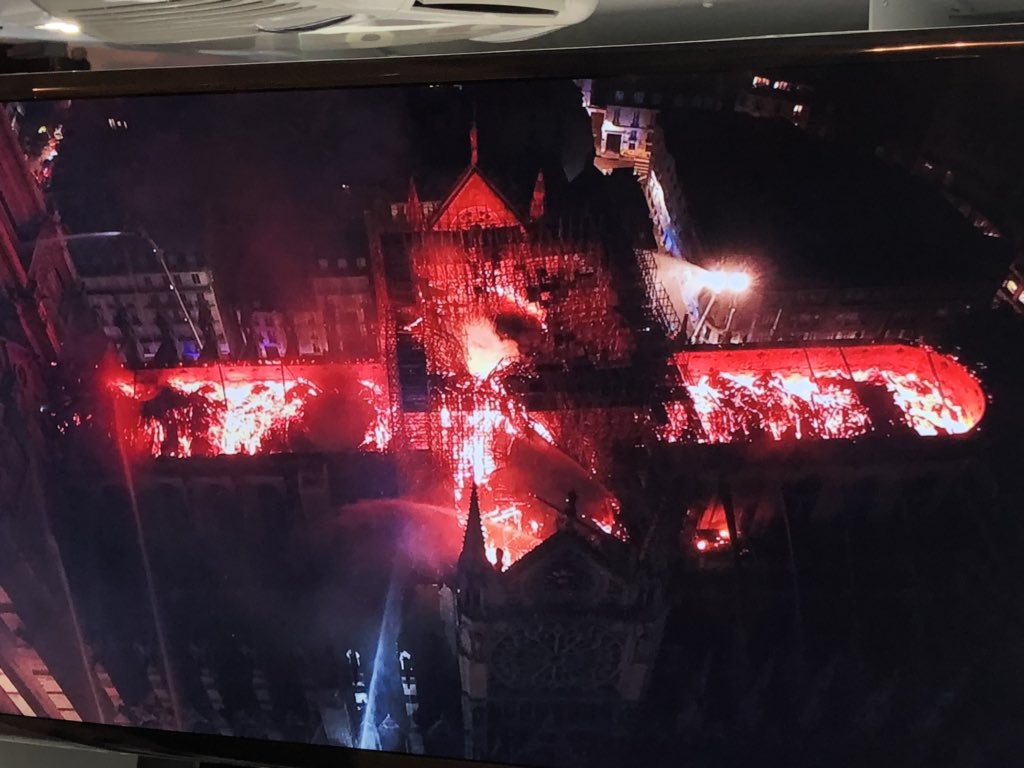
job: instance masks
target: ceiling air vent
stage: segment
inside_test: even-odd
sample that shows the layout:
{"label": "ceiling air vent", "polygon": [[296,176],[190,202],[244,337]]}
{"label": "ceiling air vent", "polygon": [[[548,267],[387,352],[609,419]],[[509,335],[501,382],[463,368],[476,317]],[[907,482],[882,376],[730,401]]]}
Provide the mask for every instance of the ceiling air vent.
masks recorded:
{"label": "ceiling air vent", "polygon": [[262,30],[287,31],[303,31],[329,23],[336,23],[340,15],[337,8],[327,9],[318,6],[317,0],[129,0],[125,2],[75,2],[71,0],[37,0],[38,4],[55,16],[72,20],[80,25],[83,31],[92,37],[114,44],[156,44],[228,39],[251,36]]}
{"label": "ceiling air vent", "polygon": [[564,3],[559,0],[526,0],[520,3],[498,2],[488,2],[484,0],[415,0],[414,7],[430,10],[438,10],[482,14],[493,14],[543,16],[554,16],[564,9]]}
{"label": "ceiling air vent", "polygon": [[282,26],[276,26],[268,24],[261,24],[259,27],[260,31],[271,33],[292,33],[313,32],[328,28],[345,22],[351,19],[351,14],[337,17],[329,18],[319,21]]}

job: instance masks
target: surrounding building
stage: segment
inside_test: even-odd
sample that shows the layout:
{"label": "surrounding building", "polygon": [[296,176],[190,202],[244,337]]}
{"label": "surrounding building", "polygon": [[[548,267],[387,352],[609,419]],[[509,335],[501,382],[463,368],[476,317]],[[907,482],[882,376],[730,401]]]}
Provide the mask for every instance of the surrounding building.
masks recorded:
{"label": "surrounding building", "polygon": [[248,313],[247,332],[253,334],[257,343],[260,357],[264,359],[282,359],[296,351],[288,348],[285,327],[285,316],[282,311],[267,309],[257,306]]}
{"label": "surrounding building", "polygon": [[763,74],[754,74],[751,79],[749,87],[741,90],[736,99],[735,111],[760,118],[782,119],[802,128],[807,128],[810,122],[814,89],[810,86],[779,77],[774,77]]}
{"label": "surrounding building", "polygon": [[312,308],[270,309],[258,306],[243,314],[241,323],[254,340],[255,354],[261,359],[319,359],[337,361],[352,361],[372,358],[375,348],[372,297],[369,278],[365,276],[318,276],[311,281],[315,299],[309,298]]}
{"label": "surrounding building", "polygon": [[[316,269],[310,280],[313,304],[323,329],[322,342],[325,356],[334,360],[367,358],[375,355],[374,303],[368,258],[368,254],[358,251],[356,255],[340,255],[332,259],[318,258]],[[319,345],[320,337],[309,333],[309,346]],[[303,318],[295,317],[296,329],[301,328]],[[300,336],[300,350],[303,345]]]}
{"label": "surrounding building", "polygon": [[256,352],[259,358],[268,360],[283,359],[291,360],[325,358],[328,351],[324,324],[321,313],[314,309],[270,309],[258,306],[245,314],[246,334],[252,333],[256,346]]}
{"label": "surrounding building", "polygon": [[[297,583],[309,582],[314,531],[330,517],[331,501],[326,460],[316,456],[281,455],[254,457],[223,456],[157,464],[136,476],[140,519],[133,520],[129,495],[119,477],[109,476],[82,493],[90,498],[81,508],[108,515],[106,524],[93,516],[82,522],[92,534],[102,525],[109,529],[102,549],[120,563],[116,567],[101,566],[87,550],[77,550],[72,573],[80,579],[95,579],[101,570],[110,581],[104,591],[82,597],[109,679],[120,684],[121,710],[132,724],[205,733],[353,746],[354,683],[342,674],[345,664],[315,642],[303,643],[290,633],[275,638],[261,629],[287,615],[300,627],[311,620],[300,600],[281,601]],[[138,607],[131,621],[105,623],[101,618],[128,601]],[[242,585],[248,597],[240,603],[227,597],[234,585]],[[148,557],[149,575],[142,569],[142,556]]]}
{"label": "surrounding building", "polygon": [[11,126],[0,128],[0,341],[0,495],[5,500],[0,506],[0,669],[0,712],[77,721],[112,722],[115,718],[117,690],[100,679],[82,629],[52,525],[52,511],[62,495],[54,478],[61,470],[53,463],[51,436],[45,431],[41,417],[56,390],[54,369],[75,355],[81,332],[89,331],[75,307],[79,297],[76,277],[65,248],[59,223],[46,207],[42,192]]}
{"label": "surrounding building", "polygon": [[[651,169],[646,188],[660,247],[670,255],[705,270],[731,270],[745,273],[753,284],[750,290],[734,293],[700,285],[676,305],[690,343],[785,342],[837,339],[931,339],[972,307],[990,303],[1013,257],[1010,247],[958,216],[941,194],[922,181],[905,177],[870,155],[853,162],[834,145],[775,121],[751,120],[746,115],[686,113],[664,120],[655,135]],[[812,216],[829,224],[830,238],[812,237],[799,219]],[[865,230],[860,222],[867,213],[891,221],[890,226]],[[670,294],[680,293],[680,285],[667,285]]]}
{"label": "surrounding building", "polygon": [[595,167],[607,173],[617,168],[632,168],[639,177],[645,177],[650,163],[652,133],[656,124],[663,97],[660,92],[652,92],[626,82],[603,80],[596,81],[587,79],[578,81],[583,97],[583,105],[591,119],[595,153]]}
{"label": "surrounding building", "polygon": [[230,352],[212,270],[200,255],[193,253],[159,253],[143,238],[128,235],[119,237],[75,240],[71,245],[71,252],[89,302],[107,337],[118,347],[122,360],[132,365],[147,363],[172,365],[181,360],[197,360],[202,355],[210,359],[229,356]]}
{"label": "surrounding building", "polygon": [[997,293],[997,300],[1002,300],[1009,304],[1015,312],[1024,314],[1024,265],[1018,260],[1011,265],[1009,274]]}

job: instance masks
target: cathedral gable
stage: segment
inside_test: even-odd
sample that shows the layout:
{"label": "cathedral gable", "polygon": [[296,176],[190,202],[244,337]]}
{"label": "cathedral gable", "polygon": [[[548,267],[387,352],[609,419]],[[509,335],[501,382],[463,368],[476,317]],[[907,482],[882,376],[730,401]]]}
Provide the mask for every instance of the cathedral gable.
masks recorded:
{"label": "cathedral gable", "polygon": [[584,539],[574,533],[560,532],[546,540],[509,569],[505,576],[507,588],[523,602],[538,604],[572,603],[578,605],[596,605],[610,598],[617,599],[623,595],[623,581],[604,560]]}
{"label": "cathedral gable", "polygon": [[472,168],[465,175],[449,196],[438,209],[432,228],[436,231],[456,231],[467,230],[477,226],[484,228],[522,227],[522,223],[507,200],[484,178],[476,168]]}

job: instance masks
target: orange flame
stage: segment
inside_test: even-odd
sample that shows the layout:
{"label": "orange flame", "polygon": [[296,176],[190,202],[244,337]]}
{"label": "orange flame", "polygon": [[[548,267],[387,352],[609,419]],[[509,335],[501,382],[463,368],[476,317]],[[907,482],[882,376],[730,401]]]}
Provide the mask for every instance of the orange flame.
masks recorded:
{"label": "orange flame", "polygon": [[[864,385],[875,389],[892,406],[893,420],[922,436],[966,434],[978,424],[984,411],[984,396],[971,374],[954,360],[924,348],[895,345],[844,348],[741,350],[716,353],[689,353],[676,359],[690,379],[685,386],[691,403],[674,402],[667,405],[667,423],[661,430],[661,437],[669,442],[688,440],[723,444],[763,434],[776,441],[788,436],[797,439],[845,439],[857,437],[879,428],[862,398]],[[849,361],[844,367],[809,368],[811,360],[818,359],[817,367],[825,359]],[[728,370],[714,370],[716,363]]]}
{"label": "orange flame", "polygon": [[390,447],[392,436],[390,409],[383,389],[380,384],[369,380],[359,380],[364,397],[374,411],[374,417],[368,427],[362,443],[360,447],[371,451],[384,452]]}
{"label": "orange flame", "polygon": [[[209,381],[188,380],[182,377],[170,377],[166,384],[167,390],[178,395],[196,395],[209,407],[201,435],[179,413],[172,445],[168,445],[168,421],[152,416],[143,418],[143,431],[149,451],[154,457],[161,456],[183,458],[192,456],[197,438],[202,437],[213,455],[256,454],[263,448],[264,441],[272,431],[286,429],[289,423],[301,417],[309,400],[319,395],[319,390],[306,379],[260,379],[241,382],[214,383]],[[136,394],[131,384],[121,381],[114,385],[120,392],[135,399]]]}

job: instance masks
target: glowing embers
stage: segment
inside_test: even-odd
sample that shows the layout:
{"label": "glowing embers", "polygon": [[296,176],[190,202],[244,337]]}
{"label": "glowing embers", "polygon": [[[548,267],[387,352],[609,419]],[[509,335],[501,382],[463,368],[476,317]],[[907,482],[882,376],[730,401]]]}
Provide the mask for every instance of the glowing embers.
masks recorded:
{"label": "glowing embers", "polygon": [[978,383],[965,368],[951,358],[925,348],[897,345],[756,349],[683,353],[675,357],[691,401],[669,403],[662,437],[668,441],[723,443],[738,441],[853,438],[871,432],[887,434],[912,433],[923,436],[961,434],[970,431],[984,414],[985,398]]}
{"label": "glowing embers", "polygon": [[514,340],[500,337],[491,321],[480,318],[467,323],[464,328],[465,363],[469,374],[480,380],[485,380],[497,371],[516,361],[519,357],[518,345]]}
{"label": "glowing embers", "polygon": [[[437,440],[433,447],[451,472],[454,505],[461,517],[473,485],[478,488],[487,555],[491,563],[506,569],[551,532],[562,507],[542,500],[536,495],[545,478],[537,477],[535,468],[523,471],[523,466],[542,466],[567,484],[558,490],[562,494],[574,485],[594,484],[586,472],[556,447],[552,430],[528,413],[520,400],[506,389],[505,378],[510,366],[520,358],[516,342],[500,337],[491,321],[477,318],[464,324],[462,334],[461,359],[447,360],[448,374],[434,391],[432,408]],[[599,519],[588,518],[602,530],[610,533],[615,520],[613,509]],[[528,453],[533,460],[523,460]]]}
{"label": "glowing embers", "polygon": [[386,451],[391,444],[391,419],[382,366],[368,363],[340,363],[289,366],[236,364],[112,372],[108,381],[114,394],[120,428],[133,455],[170,458],[319,451]]}
{"label": "glowing embers", "polygon": [[732,542],[724,509],[720,502],[715,502],[707,507],[700,516],[692,540],[692,545],[697,554],[710,554],[727,549]]}
{"label": "glowing embers", "polygon": [[490,485],[491,478],[508,456],[515,441],[532,433],[550,441],[546,428],[534,429],[534,424],[514,398],[509,395],[499,377],[493,376],[482,381],[472,376],[451,385],[439,394],[440,404],[437,415],[442,445],[451,468],[455,507],[462,510],[470,488],[474,483],[480,488],[482,513],[489,560],[498,565],[498,549],[504,551],[503,565],[507,567],[538,543],[543,523],[534,517],[524,518],[524,505],[513,499],[497,499]]}
{"label": "glowing embers", "polygon": [[386,451],[390,446],[393,434],[391,426],[390,409],[387,397],[382,386],[376,382],[364,379],[359,381],[365,401],[373,411],[373,418],[367,429],[360,447],[367,450],[381,452]]}
{"label": "glowing embers", "polygon": [[485,538],[485,549],[488,562],[504,570],[540,543],[545,534],[541,533],[546,529],[540,521],[532,519],[525,523],[523,510],[514,502],[505,507],[492,508],[489,512],[481,513]]}
{"label": "glowing embers", "polygon": [[[198,381],[171,376],[155,396],[143,401],[141,407],[142,435],[149,453],[155,457],[183,457],[241,454],[253,455],[267,449],[270,442],[285,442],[289,422],[300,417],[309,401],[321,392],[306,379],[263,379],[235,382]],[[135,399],[135,392],[130,384],[119,383],[120,392]]]}
{"label": "glowing embers", "polygon": [[798,439],[829,439],[854,437],[865,432],[869,423],[868,412],[853,392],[834,379],[819,379],[815,381],[800,375],[785,377],[772,373],[758,375],[721,373],[702,376],[698,382],[687,387],[703,431],[709,442],[730,442],[736,439],[755,439],[762,434],[778,441],[788,436]]}

